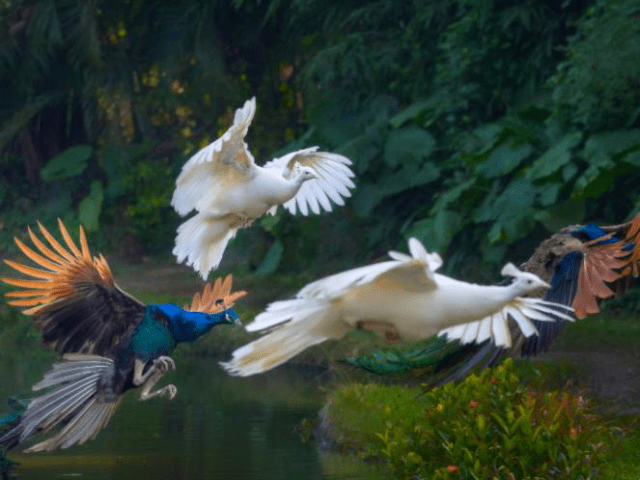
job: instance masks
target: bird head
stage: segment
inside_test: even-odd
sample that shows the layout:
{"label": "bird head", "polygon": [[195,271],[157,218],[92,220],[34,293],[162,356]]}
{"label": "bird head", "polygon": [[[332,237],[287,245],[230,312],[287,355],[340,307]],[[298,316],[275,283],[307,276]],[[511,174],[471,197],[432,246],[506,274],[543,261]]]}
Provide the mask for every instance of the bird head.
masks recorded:
{"label": "bird head", "polygon": [[241,326],[243,325],[237,313],[232,308],[228,308],[224,313],[224,322],[222,323],[233,324]]}
{"label": "bird head", "polygon": [[511,263],[507,263],[500,272],[504,276],[509,276],[514,278],[512,285],[517,285],[521,293],[532,293],[542,288],[550,288],[549,284],[541,279],[536,275],[531,273],[521,271]]}
{"label": "bird head", "polygon": [[298,180],[301,184],[308,180],[310,180],[318,178],[318,175],[311,168],[307,167],[301,167],[299,170]]}

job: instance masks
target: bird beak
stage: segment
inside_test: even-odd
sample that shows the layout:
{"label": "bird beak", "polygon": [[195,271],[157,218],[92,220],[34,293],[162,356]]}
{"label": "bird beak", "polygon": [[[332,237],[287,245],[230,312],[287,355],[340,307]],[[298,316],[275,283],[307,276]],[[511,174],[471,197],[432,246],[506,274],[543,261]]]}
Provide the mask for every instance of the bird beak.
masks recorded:
{"label": "bird beak", "polygon": [[239,326],[243,326],[243,324],[240,319],[239,317],[234,319],[234,324]]}
{"label": "bird beak", "polygon": [[542,282],[542,287],[543,287],[547,289],[551,288],[551,285],[550,284],[546,282]]}

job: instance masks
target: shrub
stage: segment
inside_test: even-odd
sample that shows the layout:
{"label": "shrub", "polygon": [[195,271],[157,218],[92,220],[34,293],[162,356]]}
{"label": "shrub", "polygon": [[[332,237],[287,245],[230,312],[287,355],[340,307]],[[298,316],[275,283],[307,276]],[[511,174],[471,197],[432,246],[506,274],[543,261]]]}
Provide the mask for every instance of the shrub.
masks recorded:
{"label": "shrub", "polygon": [[341,436],[350,438],[350,445],[369,456],[386,459],[390,471],[396,479],[593,479],[618,442],[616,430],[602,425],[585,400],[566,391],[544,391],[523,385],[514,372],[512,360],[508,359],[499,367],[469,377],[459,384],[448,384],[422,394],[419,389],[365,385],[346,386],[336,393],[328,417]]}

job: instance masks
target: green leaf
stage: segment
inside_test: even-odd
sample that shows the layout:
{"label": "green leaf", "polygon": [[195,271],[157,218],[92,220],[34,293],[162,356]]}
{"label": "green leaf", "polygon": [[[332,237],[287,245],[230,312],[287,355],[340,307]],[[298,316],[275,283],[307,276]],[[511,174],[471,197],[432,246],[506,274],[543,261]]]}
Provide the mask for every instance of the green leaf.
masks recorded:
{"label": "green leaf", "polygon": [[464,225],[462,215],[459,213],[447,210],[440,210],[431,218],[427,218],[414,223],[404,235],[408,238],[415,237],[421,241],[429,251],[443,252],[446,251],[454,235],[460,231]]}
{"label": "green leaf", "polygon": [[622,157],[623,161],[628,163],[636,167],[640,167],[640,149],[629,152]]}
{"label": "green leaf", "polygon": [[434,107],[434,98],[430,97],[429,99],[420,100],[413,103],[399,113],[392,117],[389,121],[390,125],[394,128],[398,128],[407,122],[419,116],[421,113]]}
{"label": "green leaf", "polygon": [[555,182],[553,183],[547,183],[541,186],[538,196],[540,202],[543,206],[547,207],[555,203],[559,192],[562,187],[562,184]]}
{"label": "green leaf", "polygon": [[256,270],[256,275],[265,276],[273,274],[276,270],[281,260],[284,249],[282,242],[280,240],[276,240],[270,248],[262,262]]}
{"label": "green leaf", "polygon": [[585,202],[581,200],[566,200],[566,201],[558,203],[544,210],[538,211],[534,214],[534,219],[540,222],[549,232],[555,232],[568,225],[581,223],[584,219],[586,214]]}
{"label": "green leaf", "polygon": [[415,162],[430,155],[434,149],[436,144],[435,138],[427,131],[413,125],[400,129],[391,131],[385,144],[384,151],[384,159],[387,165],[394,167],[400,164]]}
{"label": "green leaf", "polygon": [[263,228],[267,231],[276,236],[276,228],[280,221],[281,217],[281,209],[279,209],[275,215],[265,215],[261,218],[260,223]]}
{"label": "green leaf", "polygon": [[517,145],[513,145],[513,139],[509,139],[503,142],[490,152],[486,159],[476,167],[476,172],[486,178],[496,178],[507,174],[514,170],[525,159],[533,152],[533,147],[528,143],[521,143]]}
{"label": "green leaf", "polygon": [[440,177],[440,169],[431,162],[426,162],[422,165],[412,164],[405,165],[396,172],[379,176],[385,180],[378,185],[366,185],[359,188],[354,196],[354,200],[352,204],[357,214],[363,218],[369,216],[373,210],[381,201],[387,197],[421,185],[428,184],[436,180]]}
{"label": "green leaf", "polygon": [[474,217],[476,223],[493,219],[495,220],[488,234],[491,243],[502,242],[511,242],[519,238],[532,228],[534,222],[533,215],[535,211],[533,207],[538,189],[528,180],[523,178],[512,182],[504,191],[494,197],[488,196],[488,200],[481,206],[479,212]]}
{"label": "green leaf", "polygon": [[576,180],[572,197],[575,200],[597,197],[606,191],[616,178],[616,176],[612,171],[616,165],[613,161],[605,157],[597,157],[591,160],[593,162],[585,172]]}
{"label": "green leaf", "polygon": [[41,169],[40,174],[43,181],[48,183],[57,180],[72,178],[81,174],[87,167],[89,158],[93,152],[93,147],[89,145],[77,145],[62,152],[51,159],[46,166]]}
{"label": "green leaf", "polygon": [[533,180],[535,180],[549,176],[556,172],[571,161],[571,149],[575,147],[580,141],[582,137],[582,132],[573,132],[568,134],[559,142],[550,148],[535,161],[527,171],[527,176]]}
{"label": "green leaf", "polygon": [[620,130],[600,133],[592,136],[586,141],[584,149],[584,155],[585,159],[590,160],[598,156],[610,156],[615,155],[632,148],[640,146],[640,129],[632,130]]}
{"label": "green leaf", "polygon": [[91,191],[80,203],[78,207],[78,217],[80,221],[88,231],[97,231],[99,226],[99,219],[104,195],[104,191],[101,182],[94,180],[91,184]]}

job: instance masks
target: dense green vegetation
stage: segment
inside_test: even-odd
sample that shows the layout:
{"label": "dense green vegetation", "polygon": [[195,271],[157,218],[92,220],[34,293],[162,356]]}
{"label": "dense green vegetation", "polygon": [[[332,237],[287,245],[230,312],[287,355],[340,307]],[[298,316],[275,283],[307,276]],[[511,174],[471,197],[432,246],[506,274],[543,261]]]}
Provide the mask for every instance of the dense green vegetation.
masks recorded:
{"label": "dense green vegetation", "polygon": [[[55,217],[63,217],[71,228],[81,222],[89,229],[92,248],[119,253],[136,261],[147,254],[169,256],[179,219],[169,205],[176,176],[189,156],[222,133],[243,101],[256,94],[258,110],[247,141],[259,162],[289,150],[315,145],[347,155],[354,163],[357,188],[347,206],[314,218],[294,218],[282,212],[243,232],[231,244],[222,266],[237,273],[284,274],[294,279],[288,292],[311,278],[382,256],[390,248],[405,250],[404,239],[414,235],[445,258],[445,271],[469,280],[492,277],[507,259],[517,263],[527,257],[542,238],[565,224],[592,220],[616,223],[627,219],[640,205],[640,0],[478,1],[322,0],[209,2],[204,0],[166,1],[0,0],[0,258],[11,255],[13,235],[23,235],[25,225],[39,219],[53,229]],[[7,313],[2,328],[3,361],[11,361],[10,350],[36,344],[38,336],[28,321]],[[36,368],[7,383],[7,394],[28,388],[52,359],[48,352],[33,356]],[[614,328],[598,319],[584,341],[600,344],[602,338],[630,341],[629,327]],[[191,353],[227,352],[248,336],[220,337],[216,335],[192,347]],[[626,438],[624,452],[637,451],[638,437]],[[400,453],[396,460],[404,469],[412,457]],[[257,296],[273,292],[257,280]]]}
{"label": "dense green vegetation", "polygon": [[564,479],[588,479],[599,475],[618,449],[621,429],[605,425],[594,409],[582,398],[565,391],[546,391],[526,384],[516,373],[512,360],[508,359],[500,366],[469,377],[459,384],[448,384],[423,393],[420,388],[371,384],[346,384],[332,393],[324,417],[325,429],[340,447],[350,449],[365,457],[384,460],[393,478],[404,479],[512,478],[525,479],[551,478]]}
{"label": "dense green vegetation", "polygon": [[[412,234],[447,258],[446,269],[472,277],[488,266],[493,270],[506,258],[523,259],[542,236],[567,223],[593,220],[620,222],[637,208],[639,188],[635,172],[640,164],[640,44],[639,1],[568,0],[564,2],[495,1],[409,2],[382,0],[366,3],[338,1],[208,2],[197,0],[175,3],[159,0],[122,2],[58,0],[1,1],[0,74],[4,94],[0,103],[0,239],[6,251],[10,238],[32,219],[80,221],[95,233],[91,243],[133,256],[170,251],[178,218],[169,205],[174,180],[187,157],[227,128],[234,110],[250,95],[258,95],[258,112],[248,140],[258,159],[313,144],[343,153],[353,159],[358,187],[347,207],[317,218],[301,219],[282,214],[247,232],[232,244],[227,264],[243,270],[280,271],[332,271],[337,264],[354,264],[377,257]],[[346,237],[350,242],[326,241]]]}

